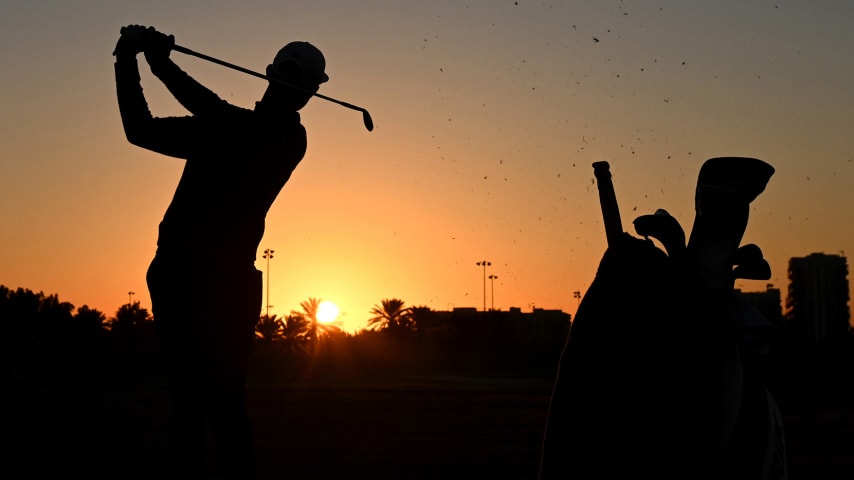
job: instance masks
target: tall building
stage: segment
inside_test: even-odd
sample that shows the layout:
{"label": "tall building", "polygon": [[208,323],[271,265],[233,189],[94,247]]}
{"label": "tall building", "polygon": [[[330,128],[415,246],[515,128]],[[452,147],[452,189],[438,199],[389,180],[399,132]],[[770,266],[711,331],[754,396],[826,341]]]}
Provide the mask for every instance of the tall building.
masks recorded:
{"label": "tall building", "polygon": [[809,340],[818,341],[845,333],[850,327],[848,269],[846,257],[839,255],[830,255],[819,253],[813,253],[805,257],[791,258],[789,262],[789,287],[786,305],[787,310],[786,317],[788,326],[792,328],[796,334],[806,336]]}

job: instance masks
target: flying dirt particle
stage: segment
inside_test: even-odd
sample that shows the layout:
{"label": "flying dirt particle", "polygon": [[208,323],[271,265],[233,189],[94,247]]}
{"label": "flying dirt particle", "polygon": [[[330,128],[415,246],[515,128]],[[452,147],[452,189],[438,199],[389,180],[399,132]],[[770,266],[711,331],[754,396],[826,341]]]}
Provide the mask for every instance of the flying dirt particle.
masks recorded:
{"label": "flying dirt particle", "polygon": [[599,43],[600,40],[596,37],[593,37],[594,44],[595,43]]}

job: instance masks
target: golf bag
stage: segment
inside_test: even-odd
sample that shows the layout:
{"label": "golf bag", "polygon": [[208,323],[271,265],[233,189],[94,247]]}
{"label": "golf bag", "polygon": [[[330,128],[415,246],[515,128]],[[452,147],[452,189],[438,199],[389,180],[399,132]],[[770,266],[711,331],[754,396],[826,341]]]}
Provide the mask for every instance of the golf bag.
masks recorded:
{"label": "golf bag", "polygon": [[[767,354],[769,323],[734,292],[734,278],[770,278],[770,268],[756,245],[739,246],[747,222],[748,204],[762,192],[774,169],[758,159],[714,158],[704,164],[698,180],[695,223],[688,243],[679,223],[663,210],[635,219],[634,226],[641,239],[625,233],[609,234],[609,244],[597,272],[576,313],[554,386],[542,450],[540,479],[577,478],[763,479],[786,479],[785,447],[780,413],[762,381],[761,358]],[[602,204],[606,215],[616,207],[613,199]],[[648,237],[659,239],[665,250],[658,248]]]}

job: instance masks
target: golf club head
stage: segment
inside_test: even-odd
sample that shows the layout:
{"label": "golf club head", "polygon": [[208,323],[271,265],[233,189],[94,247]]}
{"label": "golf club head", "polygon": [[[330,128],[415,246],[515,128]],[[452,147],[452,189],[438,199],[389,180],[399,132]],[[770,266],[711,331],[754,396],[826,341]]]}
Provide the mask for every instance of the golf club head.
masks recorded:
{"label": "golf club head", "polygon": [[681,254],[686,249],[686,237],[683,229],[676,219],[663,209],[659,209],[652,215],[643,215],[636,218],[633,223],[637,233],[645,237],[652,237],[660,241],[669,255],[672,256]]}
{"label": "golf club head", "polygon": [[760,280],[766,280],[770,279],[772,274],[770,266],[764,258],[760,247],[754,244],[748,244],[738,248],[734,256],[734,261],[733,278],[737,279]]}
{"label": "golf club head", "polygon": [[363,115],[363,120],[364,124],[368,131],[372,131],[374,127],[374,125],[371,117],[368,111],[363,109],[362,111]]}

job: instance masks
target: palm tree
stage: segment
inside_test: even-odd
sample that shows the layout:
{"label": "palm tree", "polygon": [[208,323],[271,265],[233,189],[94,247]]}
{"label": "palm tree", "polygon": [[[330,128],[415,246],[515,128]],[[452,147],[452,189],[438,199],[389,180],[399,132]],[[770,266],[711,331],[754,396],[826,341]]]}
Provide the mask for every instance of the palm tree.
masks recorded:
{"label": "palm tree", "polygon": [[369,312],[374,316],[367,321],[370,328],[381,331],[397,332],[402,331],[416,331],[416,326],[412,319],[412,312],[410,308],[404,307],[404,301],[396,298],[390,299],[382,299],[381,306],[375,305]]}
{"label": "palm tree", "polygon": [[279,322],[281,322],[281,334],[283,349],[290,353],[302,353],[306,352],[305,344],[309,339],[308,337],[310,326],[307,320],[302,314],[296,313],[292,313]]}
{"label": "palm tree", "polygon": [[259,320],[256,324],[255,329],[256,336],[264,343],[269,344],[279,340],[281,341],[283,328],[282,320],[275,315],[270,316],[270,315],[265,314],[260,316]]}
{"label": "palm tree", "polygon": [[149,345],[154,343],[154,324],[152,316],[147,309],[140,306],[140,301],[131,303],[125,304],[120,307],[116,313],[115,317],[110,320],[110,332],[113,337],[125,342],[129,341],[141,345]]}
{"label": "palm tree", "polygon": [[308,333],[310,326],[307,320],[302,314],[297,313],[293,313],[281,320],[282,329],[281,334],[282,338],[299,339],[305,340],[308,336]]}
{"label": "palm tree", "polygon": [[317,315],[322,299],[311,297],[300,303],[301,312],[292,311],[292,315],[298,315],[309,321],[309,330],[306,335],[306,339],[314,344],[323,336],[332,333],[340,332],[340,327],[332,324],[325,324],[317,320]]}
{"label": "palm tree", "polygon": [[317,339],[317,314],[321,300],[310,296],[307,300],[300,303],[302,310],[301,312],[293,311],[291,315],[299,315],[309,322],[309,328],[306,337],[307,340],[313,344]]}
{"label": "palm tree", "polygon": [[423,333],[424,329],[433,326],[435,327],[435,323],[436,316],[431,308],[426,306],[414,306],[409,308],[410,312],[410,319],[413,325],[412,329],[418,331],[419,333]]}

